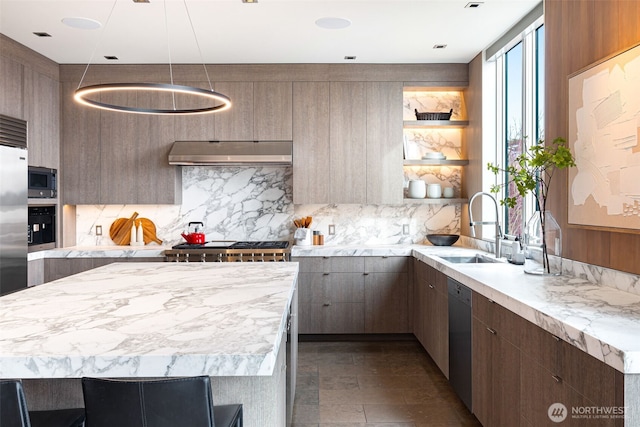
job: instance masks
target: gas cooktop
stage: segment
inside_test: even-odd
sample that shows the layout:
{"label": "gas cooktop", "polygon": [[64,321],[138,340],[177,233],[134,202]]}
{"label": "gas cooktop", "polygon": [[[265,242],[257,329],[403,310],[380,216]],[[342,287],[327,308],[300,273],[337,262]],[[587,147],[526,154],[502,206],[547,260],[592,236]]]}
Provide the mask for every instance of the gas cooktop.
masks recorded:
{"label": "gas cooktop", "polygon": [[172,249],[208,250],[231,249],[256,250],[285,249],[289,246],[289,241],[210,241],[203,244],[197,244],[183,243],[173,246]]}

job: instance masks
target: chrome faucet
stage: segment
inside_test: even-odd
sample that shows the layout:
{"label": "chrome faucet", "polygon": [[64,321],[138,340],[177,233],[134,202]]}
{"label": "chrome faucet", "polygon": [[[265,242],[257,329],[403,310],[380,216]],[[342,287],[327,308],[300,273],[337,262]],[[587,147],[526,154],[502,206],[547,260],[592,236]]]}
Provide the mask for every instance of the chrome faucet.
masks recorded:
{"label": "chrome faucet", "polygon": [[[475,238],[475,225],[495,225],[495,257],[500,259],[501,255],[501,241],[503,237],[499,221],[498,203],[492,194],[485,192],[476,192],[471,198],[468,205],[468,209],[471,231],[471,236]],[[479,196],[484,196],[482,195],[489,197],[493,201],[495,208],[495,221],[473,221],[472,208],[473,201]]]}

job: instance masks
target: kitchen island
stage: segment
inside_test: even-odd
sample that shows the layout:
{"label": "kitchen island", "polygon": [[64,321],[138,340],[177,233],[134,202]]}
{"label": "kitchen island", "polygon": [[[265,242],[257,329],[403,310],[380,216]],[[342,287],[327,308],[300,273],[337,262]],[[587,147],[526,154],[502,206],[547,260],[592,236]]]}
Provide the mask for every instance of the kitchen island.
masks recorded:
{"label": "kitchen island", "polygon": [[290,307],[296,306],[297,263],[206,263],[115,263],[2,297],[0,301],[0,378],[23,378],[31,409],[82,405],[79,379],[84,376],[120,378],[146,378],[206,375],[213,377],[213,395],[215,404],[243,403],[246,426],[284,426],[286,382],[285,378],[287,327]]}

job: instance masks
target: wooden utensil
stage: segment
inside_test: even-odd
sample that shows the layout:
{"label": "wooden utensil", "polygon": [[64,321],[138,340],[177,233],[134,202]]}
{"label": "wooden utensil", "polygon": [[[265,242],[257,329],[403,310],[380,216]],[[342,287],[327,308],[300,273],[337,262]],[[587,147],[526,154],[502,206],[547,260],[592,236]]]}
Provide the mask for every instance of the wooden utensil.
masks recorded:
{"label": "wooden utensil", "polygon": [[143,228],[143,235],[144,243],[147,244],[152,241],[162,245],[162,240],[159,239],[156,234],[156,227],[154,223],[150,219],[146,218],[140,218],[136,221],[136,225],[140,222]]}
{"label": "wooden utensil", "polygon": [[135,211],[132,216],[128,219],[122,218],[117,218],[112,224],[110,228],[109,235],[116,245],[127,245],[130,243],[131,235],[131,228],[139,214]]}

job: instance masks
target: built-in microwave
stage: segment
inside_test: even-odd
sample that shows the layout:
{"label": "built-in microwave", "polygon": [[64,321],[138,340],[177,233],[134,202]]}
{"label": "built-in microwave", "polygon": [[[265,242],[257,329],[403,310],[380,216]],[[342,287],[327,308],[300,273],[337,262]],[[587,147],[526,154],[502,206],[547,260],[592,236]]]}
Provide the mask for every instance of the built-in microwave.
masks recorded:
{"label": "built-in microwave", "polygon": [[28,198],[57,198],[57,170],[55,169],[39,167],[34,167],[30,166],[28,169]]}

